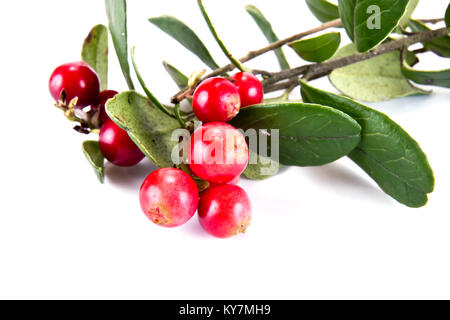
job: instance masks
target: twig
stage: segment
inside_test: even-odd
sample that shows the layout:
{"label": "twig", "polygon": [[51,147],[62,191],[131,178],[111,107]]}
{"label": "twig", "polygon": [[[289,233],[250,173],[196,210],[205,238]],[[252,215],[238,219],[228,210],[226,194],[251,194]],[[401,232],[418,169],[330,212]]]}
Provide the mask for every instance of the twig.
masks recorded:
{"label": "twig", "polygon": [[445,20],[442,18],[436,18],[434,19],[420,19],[417,21],[424,23],[436,24]]}
{"label": "twig", "polygon": [[418,33],[409,37],[396,40],[385,43],[366,53],[355,54],[347,57],[332,60],[321,63],[301,66],[293,69],[280,71],[282,72],[273,73],[271,77],[265,80],[263,84],[266,90],[273,90],[273,84],[288,79],[301,76],[307,80],[313,80],[327,75],[335,69],[347,66],[359,62],[387,53],[400,49],[408,47],[416,43],[423,42],[432,39],[442,37],[448,35],[448,28],[443,28],[439,29]]}
{"label": "twig", "polygon": [[279,82],[275,84],[267,86],[264,90],[265,93],[275,92],[281,90],[285,89],[289,89],[293,87],[295,88],[296,87],[301,83],[299,83],[299,79],[300,78],[296,77],[289,80],[280,82]]}
{"label": "twig", "polygon": [[[258,50],[251,51],[245,56],[239,59],[240,63],[244,63],[264,54],[271,51],[279,48],[287,44],[305,37],[325,30],[330,28],[337,27],[343,25],[341,19],[337,19],[329,22],[325,23],[320,26],[307,31],[302,32],[284,39],[278,41]],[[233,64],[229,64],[216,70],[207,75],[202,79],[204,79],[220,75],[227,72],[231,71],[235,68]],[[172,99],[172,103],[176,104],[186,98],[186,96],[190,94],[191,89],[185,88],[185,89],[176,94]]]}

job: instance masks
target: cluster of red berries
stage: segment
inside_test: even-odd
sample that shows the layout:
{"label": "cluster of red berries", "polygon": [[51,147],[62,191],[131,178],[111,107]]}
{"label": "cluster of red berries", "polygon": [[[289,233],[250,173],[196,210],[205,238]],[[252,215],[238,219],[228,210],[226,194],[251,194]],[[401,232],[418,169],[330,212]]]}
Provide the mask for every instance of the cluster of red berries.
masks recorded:
{"label": "cluster of red berries", "polygon": [[151,174],[144,182],[140,191],[140,200],[142,209],[153,222],[161,226],[170,227],[180,226],[190,220],[198,209],[199,224],[209,233],[220,238],[227,238],[245,232],[251,221],[251,205],[248,195],[243,189],[236,185],[239,181],[240,176],[248,165],[249,151],[244,137],[241,132],[226,122],[234,118],[241,108],[263,102],[263,89],[261,83],[253,74],[242,72],[232,77],[231,81],[224,78],[213,78],[203,81],[195,90],[192,101],[193,110],[197,118],[204,123],[201,127],[197,128],[191,136],[189,143],[188,160],[191,173],[208,182],[211,186],[199,196],[198,189],[193,179],[185,172],[175,169],[161,169]]}
{"label": "cluster of red berries", "polygon": [[[248,163],[248,146],[241,132],[227,123],[237,115],[240,109],[263,101],[263,91],[260,81],[250,73],[242,72],[233,76],[230,80],[223,78],[213,78],[203,81],[193,94],[193,109],[196,117],[205,124],[195,130],[190,139],[188,155],[190,174],[178,169],[168,168],[158,170],[150,174],[145,180],[140,189],[140,198],[141,208],[149,219],[160,226],[173,227],[183,225],[192,218],[197,210],[201,226],[209,233],[220,238],[227,238],[245,231],[251,220],[251,205],[248,195],[237,184]],[[51,76],[49,85],[52,96],[58,102],[63,95],[67,101],[77,98],[76,108],[83,109],[88,107],[98,112],[101,127],[99,138],[100,149],[107,160],[118,166],[134,166],[145,157],[126,132],[109,119],[105,111],[105,103],[118,93],[111,90],[101,91],[97,74],[85,62],[76,62],[63,65],[57,68]],[[197,185],[191,175],[209,182],[210,187],[200,195]]]}
{"label": "cluster of red berries", "polygon": [[[62,65],[55,69],[50,78],[49,85],[50,92],[53,98],[58,102],[62,95],[67,102],[77,99],[75,108],[80,109],[89,108],[97,113],[100,128],[99,140],[100,148],[105,158],[114,164],[120,166],[133,166],[140,162],[145,156],[129,137],[127,133],[106,116],[105,105],[107,101],[119,93],[111,90],[100,91],[100,82],[97,74],[86,62],[75,62]],[[65,101],[60,103],[66,103]]]}

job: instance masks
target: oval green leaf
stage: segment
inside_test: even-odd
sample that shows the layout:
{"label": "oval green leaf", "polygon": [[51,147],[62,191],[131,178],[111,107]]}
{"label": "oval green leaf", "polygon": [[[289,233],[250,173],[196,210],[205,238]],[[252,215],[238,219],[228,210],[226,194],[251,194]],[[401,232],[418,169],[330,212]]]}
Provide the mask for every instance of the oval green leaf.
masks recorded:
{"label": "oval green leaf", "polygon": [[101,183],[104,183],[104,157],[100,149],[99,142],[97,141],[85,141],[82,145],[82,150],[88,161],[91,165],[96,173],[97,177]]}
{"label": "oval green leaf", "polygon": [[173,80],[180,89],[185,89],[188,85],[189,78],[186,76],[176,68],[170,64],[165,61],[163,61],[163,65],[165,69]]}
{"label": "oval green leaf", "polygon": [[447,27],[450,28],[450,2],[449,4],[446,11],[445,18],[445,22]]}
{"label": "oval green leaf", "polygon": [[254,180],[264,180],[269,178],[277,174],[282,166],[281,164],[271,158],[262,156],[252,150],[249,150],[249,159],[256,159],[256,161],[249,162],[243,174],[247,179]]}
{"label": "oval green leaf", "polygon": [[302,96],[305,101],[323,104],[344,112],[358,121],[362,128],[362,140],[355,150],[350,153],[349,157],[365,171],[380,187],[386,193],[402,204],[411,207],[421,207],[427,203],[427,194],[432,192],[434,188],[434,178],[432,170],[426,156],[416,141],[412,138],[397,124],[384,114],[357,103],[347,98],[319,90],[303,83],[301,89]]}
{"label": "oval green leaf", "polygon": [[167,115],[157,107],[148,99],[133,91],[121,93],[109,101],[106,106],[106,111],[110,118],[122,128],[127,131],[131,138],[147,157],[149,157],[158,167],[172,167],[171,153],[173,149],[178,143],[178,141],[172,141],[171,137],[174,130],[181,128],[177,120]]}
{"label": "oval green leaf", "polygon": [[[442,57],[450,58],[450,36],[447,35],[443,37],[434,39],[428,41],[423,43],[424,47],[429,50]],[[410,20],[409,25],[414,32],[422,32],[432,30],[424,24],[418,21],[414,20]]]}
{"label": "oval green leaf", "polygon": [[362,0],[358,1],[352,0],[339,0],[339,9],[343,24],[350,38],[356,45],[358,52],[365,52],[372,49],[385,40],[389,35],[397,26],[401,18],[405,15],[409,0]]}
{"label": "oval green leaf", "polygon": [[[394,51],[357,63],[341,68],[335,70],[330,74],[329,78],[334,87],[344,94],[350,97],[361,101],[374,102],[393,99],[395,98],[419,94],[425,94],[429,93],[411,85],[402,73],[401,68],[401,53],[398,51]],[[341,58],[355,54],[357,51],[354,45],[351,44],[339,50],[335,57]]]}
{"label": "oval green leaf", "polygon": [[[236,118],[230,123],[237,128],[245,130],[251,129],[260,130],[266,130],[269,135],[271,130],[279,129],[279,159],[281,164],[297,166],[320,166],[334,161],[346,155],[354,149],[360,142],[360,127],[357,122],[343,112],[324,106],[300,103],[278,103],[252,106],[242,109]],[[268,141],[269,149],[271,140],[269,136]]]}
{"label": "oval green leaf", "polygon": [[[279,40],[278,36],[274,32],[271,24],[265,17],[259,9],[252,5],[246,6],[246,10],[250,15],[258,26],[270,44]],[[274,50],[280,66],[282,70],[291,68],[288,62],[282,49],[281,48]]]}
{"label": "oval green leaf", "polygon": [[172,37],[177,41],[183,46],[194,54],[204,63],[213,70],[219,68],[218,64],[214,60],[209,52],[203,43],[197,35],[183,22],[174,17],[166,15],[158,17],[150,18],[149,21],[160,29],[164,32]]}
{"label": "oval green leaf", "polygon": [[336,32],[331,32],[333,33],[328,33],[312,38],[297,41],[290,44],[292,48],[301,58],[307,61],[314,62],[321,62],[325,61],[329,59],[335,54],[339,47],[341,39],[340,33]]}
{"label": "oval green leaf", "polygon": [[106,9],[109,22],[109,28],[115,49],[122,71],[128,86],[131,91],[134,87],[130,73],[130,67],[128,57],[127,23],[127,8],[125,0],[105,0]]}
{"label": "oval green leaf", "polygon": [[198,6],[207,25],[213,37],[214,38],[221,49],[223,53],[235,67],[241,71],[246,71],[246,69],[240,61],[233,56],[219,35],[212,21],[207,12],[202,0],[197,0],[197,2]]}
{"label": "oval green leaf", "polygon": [[308,7],[315,17],[320,21],[324,23],[325,22],[331,21],[339,18],[340,17],[339,10],[338,6],[325,0],[306,0],[306,3]]}
{"label": "oval green leaf", "polygon": [[84,41],[81,55],[83,61],[90,65],[96,72],[100,80],[101,90],[106,90],[108,87],[108,29],[103,25],[97,25],[90,31],[87,37]]}
{"label": "oval green leaf", "polygon": [[443,70],[437,71],[428,71],[416,70],[412,68],[404,61],[402,65],[402,72],[405,77],[414,82],[418,84],[427,85],[438,86],[448,88],[450,88],[450,69]]}

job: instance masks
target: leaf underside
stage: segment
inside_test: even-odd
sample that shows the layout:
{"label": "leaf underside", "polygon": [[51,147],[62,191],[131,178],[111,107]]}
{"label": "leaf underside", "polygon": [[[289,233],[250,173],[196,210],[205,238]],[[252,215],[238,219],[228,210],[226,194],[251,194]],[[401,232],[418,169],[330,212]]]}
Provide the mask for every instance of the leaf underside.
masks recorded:
{"label": "leaf underside", "polygon": [[100,80],[101,90],[106,90],[108,87],[108,29],[103,25],[96,25],[90,32],[87,37],[84,41],[81,55],[83,61],[90,65],[96,72]]}
{"label": "leaf underside", "polygon": [[301,90],[303,100],[330,106],[346,113],[358,121],[362,128],[362,139],[359,145],[348,156],[365,171],[380,187],[386,193],[402,204],[411,207],[422,207],[428,202],[427,194],[434,190],[434,179],[433,172],[425,154],[416,141],[412,138],[397,124],[384,114],[357,103],[347,98],[319,90],[303,82]]}
{"label": "leaf underside", "polygon": [[99,142],[97,141],[85,141],[82,145],[82,150],[88,161],[91,165],[96,173],[97,177],[101,183],[104,183],[104,157],[100,149]]}
{"label": "leaf underside", "polygon": [[409,4],[408,5],[405,13],[401,19],[399,23],[399,26],[403,27],[403,28],[407,26],[413,14],[419,3],[419,0],[409,0]]}
{"label": "leaf underside", "polygon": [[243,174],[247,179],[254,180],[264,180],[269,178],[277,174],[281,167],[280,163],[268,157],[265,157],[252,150],[249,150],[249,158],[256,157],[256,163],[249,163]]}
{"label": "leaf underside", "polygon": [[121,93],[107,102],[106,109],[107,113],[112,120],[129,133],[131,138],[146,156],[150,158],[158,167],[172,167],[171,153],[173,149],[178,143],[178,141],[171,141],[172,132],[180,127],[180,125],[177,120],[167,115],[153,104],[145,97],[133,91]]}
{"label": "leaf underside", "polygon": [[[344,94],[350,97],[361,101],[374,102],[387,100],[412,95],[423,94],[427,94],[428,92],[415,87],[406,79],[401,70],[401,53],[398,51],[394,51],[360,62],[341,68],[335,70],[330,74],[329,78],[334,87]],[[341,58],[355,54],[357,51],[354,45],[350,44],[340,49],[334,58]]]}

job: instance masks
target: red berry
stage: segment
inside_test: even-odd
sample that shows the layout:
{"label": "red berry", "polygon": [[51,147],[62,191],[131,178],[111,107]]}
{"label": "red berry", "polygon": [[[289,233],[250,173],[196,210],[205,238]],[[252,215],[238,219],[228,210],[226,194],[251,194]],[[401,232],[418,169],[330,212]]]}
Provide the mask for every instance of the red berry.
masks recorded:
{"label": "red berry", "polygon": [[236,74],[231,78],[235,79],[234,84],[237,88],[239,92],[241,101],[241,108],[253,105],[262,103],[264,99],[264,91],[261,83],[257,77],[250,73],[246,72],[241,72]]}
{"label": "red berry", "polygon": [[98,102],[97,104],[91,107],[95,110],[99,110],[99,123],[101,127],[109,118],[105,110],[105,106],[108,100],[111,99],[118,94],[118,92],[113,90],[105,90],[101,92],[100,91]]}
{"label": "red berry", "polygon": [[180,170],[172,168],[166,168],[155,171],[148,176],[142,185],[140,191],[140,201],[141,207],[148,218],[156,224],[166,227],[174,227],[182,225],[189,221],[195,213],[197,209],[199,198],[199,194],[197,186],[192,178],[187,174]]}
{"label": "red berry", "polygon": [[202,194],[200,199],[198,211],[200,224],[207,232],[216,237],[221,238],[228,238],[245,232],[249,226],[251,221],[251,203],[247,194],[243,189],[235,185],[221,185],[209,189]]}
{"label": "red berry", "polygon": [[239,112],[241,103],[238,90],[231,82],[223,78],[211,78],[202,82],[195,91],[193,97],[193,110],[198,119],[203,122],[226,122],[234,118]]}
{"label": "red berry", "polygon": [[189,142],[189,150],[188,154],[189,166],[196,175],[206,181],[216,184],[225,184],[235,179],[241,175],[247,166],[249,157],[248,147],[244,137],[240,131],[228,124],[221,122],[213,122],[206,124],[195,130]]}
{"label": "red berry", "polygon": [[102,127],[100,131],[99,140],[101,152],[109,161],[118,166],[126,167],[133,166],[140,162],[144,157],[144,155],[131,139],[126,131],[122,129],[109,118]]}
{"label": "red berry", "polygon": [[69,102],[76,97],[78,97],[77,107],[84,107],[95,104],[97,103],[100,90],[100,84],[98,76],[92,68],[85,62],[74,62],[62,65],[55,69],[50,78],[49,85],[50,92],[55,101],[59,100],[62,91],[64,90],[66,94],[66,100]]}

